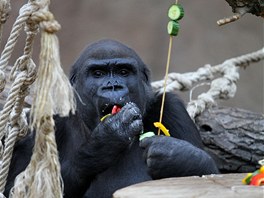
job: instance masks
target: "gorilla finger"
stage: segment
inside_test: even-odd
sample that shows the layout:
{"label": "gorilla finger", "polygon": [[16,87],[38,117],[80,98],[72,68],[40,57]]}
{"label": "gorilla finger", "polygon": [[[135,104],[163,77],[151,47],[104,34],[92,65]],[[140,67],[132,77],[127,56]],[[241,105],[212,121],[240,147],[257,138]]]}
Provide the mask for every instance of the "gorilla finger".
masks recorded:
{"label": "gorilla finger", "polygon": [[154,144],[150,144],[152,145],[148,148],[148,151],[147,158],[153,158],[155,159],[164,157],[164,148],[163,150],[162,145],[158,145],[160,146]]}
{"label": "gorilla finger", "polygon": [[130,103],[126,103],[125,106],[122,107],[121,112],[123,111],[124,112],[131,109],[136,109],[134,110],[138,113],[140,113],[140,111],[136,104],[132,102],[128,102]]}
{"label": "gorilla finger", "polygon": [[160,176],[162,171],[161,169],[154,168],[148,167],[148,173],[153,177],[151,178],[156,179],[165,178]]}
{"label": "gorilla finger", "polygon": [[135,136],[140,134],[143,129],[143,124],[142,120],[135,120],[130,124],[129,128],[132,133],[134,133],[131,135]]}
{"label": "gorilla finger", "polygon": [[145,151],[144,149],[142,155],[144,160],[147,161],[148,151],[146,148]]}
{"label": "gorilla finger", "polygon": [[162,168],[162,166],[160,162],[162,161],[162,159],[156,158],[147,158],[146,162],[149,169],[153,171],[154,170],[158,170]]}
{"label": "gorilla finger", "polygon": [[140,141],[139,146],[142,148],[148,148],[154,141],[156,137],[157,136],[153,136],[151,137],[147,137]]}
{"label": "gorilla finger", "polygon": [[139,109],[135,105],[131,105],[135,103],[130,103],[126,105],[126,109],[123,112],[121,119],[123,122],[128,123],[132,122],[134,120],[141,120],[142,118],[142,116]]}

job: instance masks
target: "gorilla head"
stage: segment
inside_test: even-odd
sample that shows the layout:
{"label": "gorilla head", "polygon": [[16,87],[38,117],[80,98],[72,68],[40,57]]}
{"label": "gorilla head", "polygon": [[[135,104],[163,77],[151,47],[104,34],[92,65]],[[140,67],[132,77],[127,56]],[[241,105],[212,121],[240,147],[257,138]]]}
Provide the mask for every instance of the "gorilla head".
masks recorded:
{"label": "gorilla head", "polygon": [[[70,76],[71,83],[78,94],[78,103],[81,117],[88,122],[92,130],[95,127],[103,116],[111,112],[111,110],[114,105],[123,106],[129,102],[134,102],[140,109],[143,115],[146,110],[146,104],[148,104],[152,96],[152,92],[149,79],[150,79],[149,70],[134,50],[116,41],[110,40],[102,40],[92,44],[85,49],[73,66]],[[80,107],[85,104],[85,107]]]}

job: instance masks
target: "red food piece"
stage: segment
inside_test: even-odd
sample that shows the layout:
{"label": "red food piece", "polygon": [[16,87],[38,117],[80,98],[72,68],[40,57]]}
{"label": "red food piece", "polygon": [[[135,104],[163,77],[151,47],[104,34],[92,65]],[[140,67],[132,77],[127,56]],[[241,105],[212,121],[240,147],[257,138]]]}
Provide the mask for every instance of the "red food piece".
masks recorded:
{"label": "red food piece", "polygon": [[112,113],[112,115],[118,113],[121,109],[121,107],[116,105],[114,105],[112,109],[111,115]]}
{"label": "red food piece", "polygon": [[261,174],[258,174],[252,177],[250,184],[250,185],[259,186],[264,185],[264,173],[259,173]]}

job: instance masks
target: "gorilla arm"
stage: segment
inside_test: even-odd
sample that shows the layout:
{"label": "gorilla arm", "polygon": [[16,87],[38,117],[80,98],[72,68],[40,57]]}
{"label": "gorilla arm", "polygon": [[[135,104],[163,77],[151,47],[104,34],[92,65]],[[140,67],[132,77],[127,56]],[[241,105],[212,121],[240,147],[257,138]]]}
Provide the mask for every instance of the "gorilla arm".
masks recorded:
{"label": "gorilla arm", "polygon": [[[162,123],[167,127],[172,137],[156,136],[150,138],[146,138],[141,141],[140,145],[144,150],[144,156],[151,175],[154,179],[161,178],[183,176],[200,175],[199,176],[207,174],[218,173],[218,170],[212,158],[206,152],[202,150],[203,145],[198,131],[195,125],[189,116],[181,100],[175,94],[167,93],[165,103],[164,114]],[[158,120],[159,118],[153,115],[159,115],[159,109],[152,108],[148,110],[147,115],[144,120],[144,126],[152,126],[149,124]],[[157,96],[151,107],[160,107],[161,103],[161,96]],[[145,127],[145,131],[156,131],[155,127]]]}
{"label": "gorilla arm", "polygon": [[62,176],[64,181],[64,185],[65,193],[66,197],[71,197],[75,196],[79,194],[83,194],[85,190],[89,187],[90,182],[94,179],[96,175],[102,172],[114,164],[120,158],[122,154],[129,146],[133,137],[139,135],[142,130],[142,120],[141,115],[139,110],[134,103],[128,103],[122,108],[120,112],[114,115],[107,118],[96,127],[92,133],[87,143],[83,144],[76,155],[69,155],[74,156],[74,160],[68,160],[62,164]]}

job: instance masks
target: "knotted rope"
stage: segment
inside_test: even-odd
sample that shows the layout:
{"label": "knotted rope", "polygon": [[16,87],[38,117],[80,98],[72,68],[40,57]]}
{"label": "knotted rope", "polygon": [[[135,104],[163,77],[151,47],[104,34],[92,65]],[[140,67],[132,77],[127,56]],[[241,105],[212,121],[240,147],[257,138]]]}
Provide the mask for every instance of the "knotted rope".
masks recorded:
{"label": "knotted rope", "polygon": [[5,78],[5,70],[7,65],[8,65],[11,55],[16,44],[22,28],[26,25],[25,24],[31,15],[39,9],[36,3],[32,0],[33,1],[28,1],[30,2],[26,4],[20,9],[20,13],[15,22],[12,28],[12,30],[9,37],[7,42],[1,55],[0,66],[0,92],[2,92],[5,86],[6,79]]}
{"label": "knotted rope", "polygon": [[[25,98],[29,91],[29,87],[34,81],[36,77],[36,68],[34,63],[31,58],[32,49],[34,37],[37,32],[36,26],[28,27],[26,42],[24,49],[24,55],[19,58],[12,69],[10,76],[11,80],[14,80],[6,102],[0,115],[0,140],[5,136],[5,148],[3,151],[3,146],[0,142],[0,152],[1,158],[3,162],[1,166],[0,173],[0,192],[3,192],[5,185],[10,163],[11,161],[14,145],[19,134],[24,134],[27,130],[27,124],[25,116],[26,115],[22,116],[23,107]],[[6,66],[2,64],[2,68],[3,70]],[[0,62],[3,63],[3,58],[2,56]],[[9,59],[5,59],[7,64]],[[19,35],[18,31],[16,34]],[[15,42],[12,46],[14,47]]]}
{"label": "knotted rope", "polygon": [[2,53],[0,61],[0,87],[1,91],[4,89],[6,80],[5,71],[14,48],[23,27],[25,27],[27,37],[23,55],[17,61],[11,72],[11,77],[14,81],[3,109],[0,115],[0,139],[5,138],[5,148],[0,140],[0,153],[2,161],[0,172],[0,196],[4,189],[14,146],[19,135],[25,135],[27,128],[27,122],[22,111],[25,98],[29,91],[29,87],[34,81],[36,77],[36,72],[35,65],[31,58],[33,41],[39,27],[42,31],[41,40],[41,46],[40,63],[36,85],[36,97],[32,106],[31,114],[32,126],[36,131],[36,139],[32,157],[30,163],[24,172],[19,175],[11,192],[10,197],[62,197],[63,188],[63,184],[61,179],[57,148],[55,139],[53,114],[58,114],[65,117],[70,111],[74,112],[75,108],[75,104],[74,95],[71,86],[60,65],[59,48],[58,40],[55,34],[61,27],[48,10],[49,0],[29,0],[29,2],[22,7],[16,21],[13,26],[10,36]]}
{"label": "knotted rope", "polygon": [[59,48],[58,39],[54,33],[60,29],[60,25],[55,20],[52,14],[48,10],[48,4],[38,11],[32,14],[31,20],[37,23],[39,23],[42,30],[41,39],[41,43],[40,64],[38,72],[38,77],[36,81],[36,92],[34,101],[32,107],[31,115],[32,121],[32,125],[36,130],[36,140],[31,160],[25,171],[23,172],[16,178],[15,185],[11,193],[11,197],[47,197],[63,197],[63,184],[60,173],[60,166],[58,158],[57,145],[56,146],[53,115],[58,114],[61,116],[66,116],[70,111],[74,112],[75,108],[75,104],[73,92],[71,86],[60,65]]}
{"label": "knotted rope", "polygon": [[[261,50],[241,56],[227,60],[221,64],[214,66],[206,65],[200,68],[195,72],[191,72],[182,74],[176,73],[169,73],[167,81],[167,92],[173,92],[177,90],[189,90],[193,87],[195,83],[200,83],[208,80],[212,81],[210,84],[210,88],[207,92],[202,94],[198,96],[197,100],[191,100],[187,106],[187,110],[190,115],[193,119],[198,115],[204,111],[208,106],[215,104],[215,99],[227,99],[235,96],[236,90],[236,83],[239,78],[239,67],[245,67],[252,63],[257,62],[264,59],[264,47]],[[153,89],[159,93],[162,93],[164,80],[152,82]],[[214,79],[215,75],[221,75],[221,77]]]}

